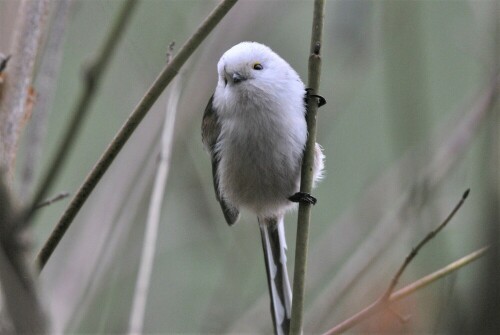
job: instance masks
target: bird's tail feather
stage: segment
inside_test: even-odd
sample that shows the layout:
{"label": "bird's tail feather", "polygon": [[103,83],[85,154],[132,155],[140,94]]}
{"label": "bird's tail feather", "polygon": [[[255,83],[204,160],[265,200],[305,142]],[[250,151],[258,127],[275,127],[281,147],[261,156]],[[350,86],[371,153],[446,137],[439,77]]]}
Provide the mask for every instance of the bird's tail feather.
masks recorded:
{"label": "bird's tail feather", "polygon": [[292,293],[286,265],[286,250],[287,248],[284,227],[284,216],[277,218],[271,218],[259,219],[259,223],[262,239],[267,276],[271,305],[271,312],[274,326],[275,334],[288,334],[290,322]]}

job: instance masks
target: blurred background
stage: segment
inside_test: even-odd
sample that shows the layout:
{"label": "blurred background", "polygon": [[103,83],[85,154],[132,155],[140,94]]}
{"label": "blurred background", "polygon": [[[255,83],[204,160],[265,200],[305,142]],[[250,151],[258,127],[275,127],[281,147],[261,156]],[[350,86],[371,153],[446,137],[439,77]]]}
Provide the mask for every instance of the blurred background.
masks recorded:
{"label": "blurred background", "polygon": [[[403,275],[399,288],[488,244],[498,242],[500,176],[499,171],[500,120],[495,102],[500,49],[499,4],[494,0],[390,1],[326,0],[321,93],[329,103],[319,111],[318,137],[326,156],[326,177],[313,193],[319,199],[312,216],[306,298],[305,333],[322,333],[380,297],[411,248],[447,216],[467,188],[472,190],[468,200],[447,228],[425,247]],[[272,326],[257,219],[247,212],[231,229],[226,225],[213,191],[210,161],[201,144],[200,125],[203,112],[217,82],[216,65],[221,55],[234,44],[248,40],[264,43],[287,60],[307,83],[307,66],[312,20],[312,1],[240,0],[185,65],[179,75],[179,98],[168,181],[162,208],[155,262],[145,316],[145,333],[272,333]],[[55,327],[65,333],[124,333],[127,328],[155,171],[168,92],[163,94],[91,195],[41,275],[41,291]],[[69,192],[73,194],[164,65],[168,45],[175,40],[177,50],[218,2],[205,0],[142,0],[135,10],[67,162],[50,193]],[[34,168],[34,180],[29,187],[24,184],[29,123],[17,158],[15,184],[20,193],[30,194],[55,152],[82,86],[83,67],[97,54],[123,2],[119,0],[70,0],[65,16],[55,16],[59,1],[51,1],[50,24],[63,23],[64,33],[53,82],[46,83],[39,78],[47,58],[55,57],[47,47],[38,61],[34,85],[37,92],[55,88],[40,160]],[[394,305],[395,314],[411,317],[405,324],[387,310],[352,328],[351,333],[452,333],[494,329],[499,312],[498,257],[483,258]],[[39,211],[34,228],[34,251],[38,251],[68,204],[67,198]],[[8,49],[9,28],[15,18],[17,0],[0,0],[0,51]],[[293,271],[296,213],[286,216],[289,268]]]}

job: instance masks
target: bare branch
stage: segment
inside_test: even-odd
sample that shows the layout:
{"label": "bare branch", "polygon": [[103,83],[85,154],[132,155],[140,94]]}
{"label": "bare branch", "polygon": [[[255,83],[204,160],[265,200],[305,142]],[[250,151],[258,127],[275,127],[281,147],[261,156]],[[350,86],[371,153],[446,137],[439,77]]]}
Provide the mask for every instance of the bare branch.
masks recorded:
{"label": "bare branch", "polygon": [[63,214],[54,230],[37,257],[37,262],[40,269],[42,269],[69,227],[77,214],[95,187],[123,147],[152,106],[166,87],[176,75],[182,66],[201,43],[238,0],[223,0],[209,15],[196,31],[183,46],[179,52],[165,68],[161,72],[117,134],[85,180],[75,195],[67,209]]}

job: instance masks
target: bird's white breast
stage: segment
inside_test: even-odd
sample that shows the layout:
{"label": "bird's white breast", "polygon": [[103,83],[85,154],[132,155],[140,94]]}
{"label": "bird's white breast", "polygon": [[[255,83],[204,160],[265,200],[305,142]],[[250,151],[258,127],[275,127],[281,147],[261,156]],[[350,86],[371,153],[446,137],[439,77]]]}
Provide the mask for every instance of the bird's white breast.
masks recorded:
{"label": "bird's white breast", "polygon": [[299,187],[301,161],[307,135],[303,97],[305,91],[301,81],[272,82],[272,87],[254,87],[249,85],[230,90],[218,87],[214,96],[214,106],[217,112],[221,126],[221,131],[216,149],[219,160],[218,178],[222,196],[228,201],[239,207],[246,207],[262,216],[280,214],[293,204],[287,198],[297,192]]}

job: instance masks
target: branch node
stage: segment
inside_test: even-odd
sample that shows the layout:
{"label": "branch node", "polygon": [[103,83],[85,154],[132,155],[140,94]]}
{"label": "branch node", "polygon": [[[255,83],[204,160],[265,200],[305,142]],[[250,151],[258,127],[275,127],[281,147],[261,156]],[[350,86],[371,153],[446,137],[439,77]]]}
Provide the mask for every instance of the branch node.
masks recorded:
{"label": "branch node", "polygon": [[398,270],[394,276],[388,288],[382,296],[381,301],[384,302],[388,300],[404,272],[407,267],[417,255],[420,250],[448,224],[463,204],[465,199],[469,193],[469,190],[467,190],[452,211],[438,227],[427,234],[416,246],[412,248],[411,252],[407,255],[403,263]]}
{"label": "branch node", "polygon": [[10,61],[11,55],[3,55],[1,52],[0,54],[0,73],[1,73],[6,69],[9,59]]}
{"label": "branch node", "polygon": [[317,41],[315,44],[313,52],[314,52],[314,54],[319,56],[321,48],[321,42]]}
{"label": "branch node", "polygon": [[166,55],[167,64],[170,63],[171,60],[173,56],[174,51],[175,41],[173,41],[168,45]]}

